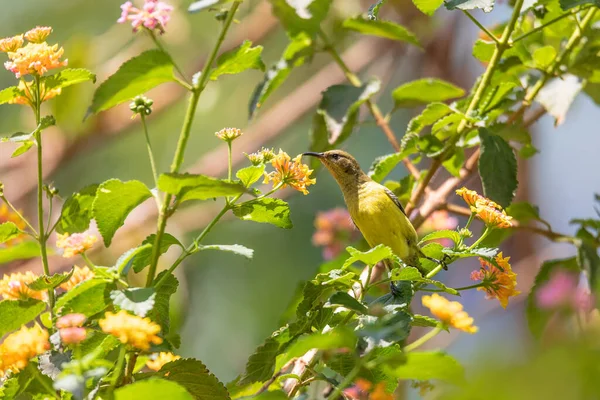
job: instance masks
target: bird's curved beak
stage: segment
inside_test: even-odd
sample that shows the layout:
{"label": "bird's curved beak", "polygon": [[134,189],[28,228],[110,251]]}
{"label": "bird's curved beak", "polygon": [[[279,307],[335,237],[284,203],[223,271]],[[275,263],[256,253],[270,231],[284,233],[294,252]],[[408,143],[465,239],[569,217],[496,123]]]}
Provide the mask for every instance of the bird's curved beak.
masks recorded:
{"label": "bird's curved beak", "polygon": [[311,152],[306,152],[301,155],[306,156],[310,156],[318,158],[323,158],[324,156],[324,154],[323,153]]}

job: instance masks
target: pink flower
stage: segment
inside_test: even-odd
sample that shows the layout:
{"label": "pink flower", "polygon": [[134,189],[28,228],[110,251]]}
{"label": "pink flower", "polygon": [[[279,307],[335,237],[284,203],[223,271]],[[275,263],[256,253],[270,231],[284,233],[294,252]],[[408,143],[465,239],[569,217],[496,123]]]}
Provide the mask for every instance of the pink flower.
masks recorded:
{"label": "pink flower", "polygon": [[56,323],[56,327],[60,329],[64,328],[75,327],[81,327],[84,323],[87,317],[83,314],[77,313],[71,313],[73,314],[68,314],[59,318]]}
{"label": "pink flower", "polygon": [[319,212],[315,220],[316,231],[312,237],[312,241],[315,246],[323,246],[323,258],[327,260],[333,259],[342,252],[345,247],[353,241],[358,239],[360,233],[355,228],[348,211],[342,208],[335,208],[325,212]]}
{"label": "pink flower", "polygon": [[561,307],[569,307],[575,310],[588,312],[594,308],[594,298],[586,284],[578,284],[578,278],[576,274],[570,273],[563,270],[560,270],[553,273],[549,280],[537,291],[536,298],[537,305],[543,309],[553,309]]}
{"label": "pink flower", "polygon": [[161,34],[165,33],[165,28],[170,18],[170,13],[173,9],[173,7],[167,4],[157,0],[145,0],[143,7],[139,9],[133,6],[132,2],[128,1],[121,5],[121,17],[116,21],[119,23],[125,23],[130,20],[133,28],[133,32],[138,32],[143,26],[151,31],[156,30]]}
{"label": "pink flower", "polygon": [[77,327],[71,327],[67,328],[59,329],[59,332],[62,343],[67,344],[76,344],[81,342],[86,339],[87,333],[85,328]]}

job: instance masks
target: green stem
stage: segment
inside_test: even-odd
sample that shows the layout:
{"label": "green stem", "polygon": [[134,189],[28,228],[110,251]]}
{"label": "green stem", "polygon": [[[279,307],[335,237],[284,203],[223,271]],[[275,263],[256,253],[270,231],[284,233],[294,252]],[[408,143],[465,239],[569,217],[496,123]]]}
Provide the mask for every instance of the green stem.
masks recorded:
{"label": "green stem", "polygon": [[2,195],[0,197],[17,216],[31,229],[37,240],[37,238],[38,234],[34,227],[30,224],[28,220],[12,205],[6,197]]}
{"label": "green stem", "polygon": [[412,343],[404,347],[404,352],[409,352],[414,350],[421,346],[434,337],[439,334],[442,330],[442,326],[439,325],[433,329],[423,336]]}
{"label": "green stem", "polygon": [[472,285],[463,287],[455,288],[455,290],[460,291],[468,290],[477,288],[486,286],[482,283]]}
{"label": "green stem", "polygon": [[[173,63],[174,67],[184,81],[182,81],[178,79],[176,79],[178,83],[182,84],[186,89],[191,90],[192,90],[192,86],[187,81],[186,76],[176,62],[173,61]],[[162,44],[158,39],[153,31],[149,29],[145,29],[149,34],[153,42],[154,42],[158,49],[168,54],[168,53]]]}
{"label": "green stem", "polygon": [[511,41],[511,45],[526,38],[533,34],[534,34],[561,20],[569,16],[576,14],[581,11],[590,7],[584,7],[584,8],[572,10],[553,19],[527,32],[517,37]]}
{"label": "green stem", "polygon": [[[170,172],[176,174],[179,170],[183,161],[185,151],[190,134],[193,121],[200,95],[203,91],[208,81],[210,75],[210,71],[228,30],[232,23],[236,12],[242,1],[237,0],[233,2],[216,43],[201,73],[200,79],[193,88],[192,93],[188,102],[188,107],[178,142]],[[151,286],[155,278],[160,252],[160,244],[165,231],[169,212],[169,206],[171,203],[173,196],[167,193],[159,213],[157,228],[157,232],[153,247],[150,265],[146,282],[147,287]]]}
{"label": "green stem", "polygon": [[51,386],[48,383],[43,377],[40,371],[33,364],[29,363],[27,366],[31,372],[34,377],[38,382],[48,393],[50,395],[57,399],[61,398],[57,393],[55,389]]}
{"label": "green stem", "polygon": [[472,212],[468,219],[467,224],[466,224],[464,229],[469,229],[470,226],[472,222],[473,221],[476,214]]}
{"label": "green stem", "polygon": [[230,141],[227,142],[228,146],[228,180],[231,181],[232,177],[232,142]]}
{"label": "green stem", "polygon": [[133,371],[134,371],[138,356],[138,354],[134,352],[132,352],[127,359],[127,361],[125,369],[125,374],[123,379],[123,383],[124,385],[128,384],[132,382]]}
{"label": "green stem", "polygon": [[501,44],[498,38],[490,31],[475,18],[469,11],[465,10],[463,10],[463,11],[472,22],[476,25],[487,35],[498,45],[500,45]]}
{"label": "green stem", "polygon": [[151,166],[152,171],[155,185],[156,188],[158,188],[158,175],[155,160],[151,143],[147,126],[146,120],[146,116],[142,113],[140,113],[143,128],[145,136],[146,141],[146,145]]}
{"label": "green stem", "polygon": [[470,250],[476,248],[485,238],[491,232],[491,228],[490,227],[486,227],[485,231],[483,233],[468,249]]}
{"label": "green stem", "polygon": [[94,263],[90,260],[86,253],[81,253],[80,255],[86,264],[92,271],[96,271],[96,267]]}
{"label": "green stem", "polygon": [[120,378],[125,364],[125,360],[127,352],[126,346],[121,344],[118,357],[116,365],[113,371],[113,375],[111,377],[111,381],[109,391],[111,395],[119,383]]}
{"label": "green stem", "polygon": [[361,302],[363,301],[366,294],[367,294],[371,287],[370,283],[371,279],[372,273],[374,266],[370,265],[367,266],[368,270],[366,279],[366,283],[363,288],[359,297],[359,301]]}
{"label": "green stem", "polygon": [[358,360],[355,366],[348,374],[341,383],[337,386],[333,392],[327,399],[336,400],[340,397],[344,389],[351,385],[360,371],[362,367],[362,363]]}

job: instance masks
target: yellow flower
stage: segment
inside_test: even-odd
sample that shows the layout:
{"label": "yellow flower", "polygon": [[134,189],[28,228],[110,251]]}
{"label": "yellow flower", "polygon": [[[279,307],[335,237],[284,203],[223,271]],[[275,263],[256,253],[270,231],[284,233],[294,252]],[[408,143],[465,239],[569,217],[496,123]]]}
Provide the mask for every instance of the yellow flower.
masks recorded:
{"label": "yellow flower", "polygon": [[306,165],[301,163],[301,154],[292,160],[291,160],[289,155],[280,149],[278,154],[272,159],[271,164],[276,170],[266,175],[263,183],[268,183],[273,180],[273,187],[282,184],[283,189],[288,185],[304,194],[308,194],[307,186],[316,183],[316,179],[310,179],[310,176],[313,171]]}
{"label": "yellow flower", "polygon": [[512,227],[512,217],[507,215],[504,210],[494,208],[490,206],[483,202],[477,201],[474,211],[479,218],[489,227],[502,229]]}
{"label": "yellow flower", "polygon": [[252,165],[258,165],[269,162],[275,157],[275,152],[271,149],[263,148],[259,151],[254,153],[249,154],[245,154],[246,156],[250,161]]}
{"label": "yellow flower", "polygon": [[70,290],[82,282],[94,278],[95,274],[86,266],[82,267],[74,266],[73,273],[69,280],[61,284],[60,288],[66,291]]}
{"label": "yellow flower", "polygon": [[25,39],[32,43],[41,43],[45,41],[52,31],[52,27],[44,27],[38,26],[32,29],[25,33]]}
{"label": "yellow flower", "polygon": [[510,297],[520,294],[516,289],[516,279],[517,275],[513,272],[509,263],[510,257],[503,258],[501,251],[495,258],[496,263],[503,269],[503,271],[484,259],[480,258],[481,268],[471,273],[471,279],[475,281],[480,280],[484,286],[478,288],[478,290],[487,292],[487,299],[495,298],[498,299],[503,308],[507,307]]}
{"label": "yellow flower", "polygon": [[220,139],[227,142],[231,142],[239,137],[243,134],[241,130],[236,128],[224,128],[219,131],[215,133],[215,136]]}
{"label": "yellow flower", "polygon": [[457,190],[456,189],[456,194],[460,195],[470,208],[474,212],[478,202],[489,207],[499,209],[497,210],[502,210],[501,206],[489,199],[480,195],[475,191],[467,189],[463,187]]}
{"label": "yellow flower", "polygon": [[[3,203],[0,207],[0,223],[11,222],[15,224],[20,231],[25,231],[27,228],[26,224],[18,214],[10,210],[7,205]],[[22,240],[27,235],[21,234],[16,237],[5,243],[5,244],[9,246]]]}
{"label": "yellow flower", "polygon": [[23,326],[20,330],[8,335],[4,341],[0,346],[0,376],[9,371],[16,373],[26,367],[30,359],[39,355],[50,349],[49,336],[48,332],[36,324],[34,327],[30,328]]}
{"label": "yellow flower", "polygon": [[445,325],[450,326],[468,333],[472,334],[478,332],[478,327],[472,325],[474,321],[463,309],[463,305],[455,301],[450,301],[443,297],[437,294],[433,294],[430,296],[423,296],[422,303],[425,307],[429,308],[432,314],[442,321]]}
{"label": "yellow flower", "polygon": [[63,249],[63,258],[69,258],[79,254],[83,253],[92,248],[97,240],[95,236],[84,233],[76,233],[71,235],[67,234],[58,234],[56,244],[57,247]]}
{"label": "yellow flower", "polygon": [[13,52],[15,51],[23,45],[24,41],[24,35],[22,34],[11,37],[4,38],[0,40],[0,51],[5,52]]}
{"label": "yellow flower", "polygon": [[[25,94],[9,100],[9,104],[33,105],[34,101],[32,89],[34,85],[34,81],[27,82],[20,80],[17,88]],[[42,94],[42,102],[46,101],[57,96],[61,94],[62,89],[61,88],[46,90],[45,85],[42,81],[40,84],[40,90]]]}
{"label": "yellow flower", "polygon": [[129,314],[126,310],[122,310],[115,314],[107,311],[104,319],[99,320],[99,325],[103,331],[116,337],[124,344],[128,344],[140,350],[148,350],[152,344],[158,344],[162,343],[162,339],[157,336],[161,329],[159,325],[147,318],[143,318]]}
{"label": "yellow flower", "polygon": [[41,43],[29,43],[25,46],[7,53],[10,60],[4,64],[6,69],[14,73],[17,79],[29,74],[34,74],[40,76],[50,70],[67,65],[68,60],[59,61],[65,51],[62,47],[60,48],[56,45],[51,46],[45,42]]}
{"label": "yellow flower", "polygon": [[146,366],[150,369],[154,371],[158,371],[166,364],[173,361],[180,359],[181,357],[170,352],[160,352],[160,353],[152,355],[148,361],[146,362]]}
{"label": "yellow flower", "polygon": [[39,300],[45,300],[47,295],[46,291],[37,291],[30,289],[27,285],[37,279],[38,277],[30,271],[23,273],[14,273],[10,275],[4,275],[4,278],[0,282],[0,294],[7,300],[22,300],[31,298]]}

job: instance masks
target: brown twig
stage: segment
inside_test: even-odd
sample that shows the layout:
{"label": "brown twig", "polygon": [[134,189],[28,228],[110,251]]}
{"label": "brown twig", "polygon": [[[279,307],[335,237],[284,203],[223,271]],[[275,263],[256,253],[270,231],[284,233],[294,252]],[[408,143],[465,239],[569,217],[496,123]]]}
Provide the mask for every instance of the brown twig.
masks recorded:
{"label": "brown twig", "polygon": [[451,213],[464,216],[470,216],[472,213],[470,209],[466,207],[456,205],[454,204],[448,203],[443,206],[443,210],[444,209]]}
{"label": "brown twig", "polygon": [[268,390],[269,386],[275,382],[280,376],[284,374],[287,369],[288,369],[296,362],[297,358],[293,358],[290,360],[276,373],[266,382],[261,387],[253,396],[257,396],[262,393]]}

